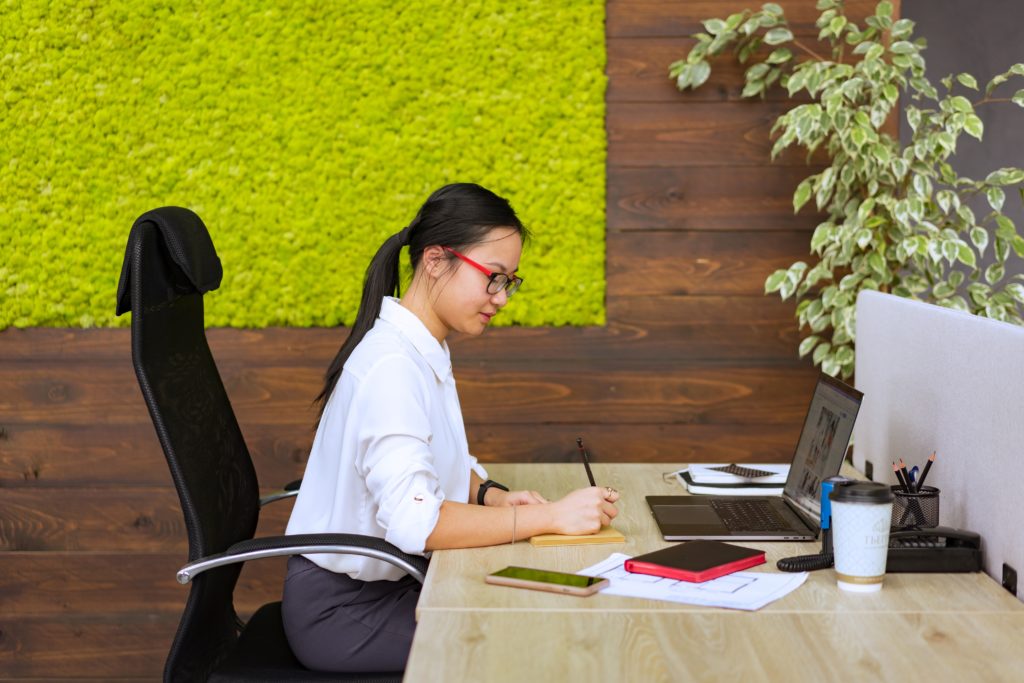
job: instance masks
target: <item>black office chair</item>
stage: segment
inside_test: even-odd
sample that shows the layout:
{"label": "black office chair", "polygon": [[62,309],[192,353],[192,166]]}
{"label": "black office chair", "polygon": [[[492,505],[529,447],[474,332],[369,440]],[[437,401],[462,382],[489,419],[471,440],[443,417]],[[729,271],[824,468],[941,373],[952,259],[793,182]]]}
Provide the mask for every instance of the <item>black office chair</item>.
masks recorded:
{"label": "black office chair", "polygon": [[288,646],[282,626],[280,601],[262,606],[244,626],[235,614],[232,596],[243,562],[252,559],[316,552],[346,553],[373,557],[398,566],[422,582],[427,564],[424,558],[406,554],[382,539],[352,534],[293,535],[254,539],[261,502],[254,467],[206,340],[204,325],[203,293],[218,288],[223,272],[208,232],[196,213],[177,207],[165,207],[142,214],[131,229],[117,293],[117,315],[131,309],[132,363],[173,478],[183,512],[189,541],[189,563],[177,573],[178,581],[192,587],[164,669],[164,681],[400,681],[402,672],[349,675],[309,671],[301,666]]}

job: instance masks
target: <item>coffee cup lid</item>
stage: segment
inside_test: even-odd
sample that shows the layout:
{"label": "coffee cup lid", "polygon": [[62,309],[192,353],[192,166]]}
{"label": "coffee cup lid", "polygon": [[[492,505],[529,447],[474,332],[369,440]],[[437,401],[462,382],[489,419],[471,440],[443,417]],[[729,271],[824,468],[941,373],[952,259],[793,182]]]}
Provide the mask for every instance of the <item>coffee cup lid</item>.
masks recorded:
{"label": "coffee cup lid", "polygon": [[847,503],[882,504],[893,501],[894,497],[889,487],[883,484],[871,482],[858,482],[850,485],[835,488],[829,495],[830,500]]}

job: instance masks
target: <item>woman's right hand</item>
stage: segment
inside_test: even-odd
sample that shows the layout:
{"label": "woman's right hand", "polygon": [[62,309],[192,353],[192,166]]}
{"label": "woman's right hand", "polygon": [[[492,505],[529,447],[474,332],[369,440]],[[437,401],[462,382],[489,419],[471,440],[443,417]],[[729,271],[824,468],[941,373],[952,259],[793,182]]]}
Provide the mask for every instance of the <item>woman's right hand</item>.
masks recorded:
{"label": "woman's right hand", "polygon": [[618,492],[608,487],[589,487],[574,491],[552,504],[554,532],[567,535],[583,535],[596,533],[604,526],[608,526],[618,513],[614,504],[619,498]]}

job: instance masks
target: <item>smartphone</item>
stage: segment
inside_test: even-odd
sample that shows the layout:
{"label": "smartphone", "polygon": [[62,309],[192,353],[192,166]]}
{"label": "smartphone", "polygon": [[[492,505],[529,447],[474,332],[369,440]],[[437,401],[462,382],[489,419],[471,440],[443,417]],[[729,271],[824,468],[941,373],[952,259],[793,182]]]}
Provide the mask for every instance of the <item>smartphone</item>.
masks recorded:
{"label": "smartphone", "polygon": [[486,576],[485,581],[490,584],[510,586],[580,596],[588,596],[606,587],[609,583],[608,579],[546,570],[510,566]]}

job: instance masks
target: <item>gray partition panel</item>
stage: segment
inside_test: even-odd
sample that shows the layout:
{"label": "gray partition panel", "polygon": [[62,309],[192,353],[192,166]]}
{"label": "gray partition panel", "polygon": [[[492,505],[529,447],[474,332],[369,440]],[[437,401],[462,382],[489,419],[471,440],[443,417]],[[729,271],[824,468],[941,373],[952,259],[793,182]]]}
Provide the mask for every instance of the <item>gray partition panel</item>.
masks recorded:
{"label": "gray partition panel", "polygon": [[[875,480],[895,483],[891,463],[902,457],[907,463],[923,465],[933,450],[938,455],[925,484],[940,487],[940,524],[968,529],[982,534],[986,571],[1000,582],[1004,561],[1020,572],[1024,567],[1024,453],[1024,328],[886,294],[862,291],[857,302],[856,387],[866,394],[854,433],[854,465],[862,471],[871,462]],[[1018,597],[1024,600],[1024,591],[1018,590]]]}

